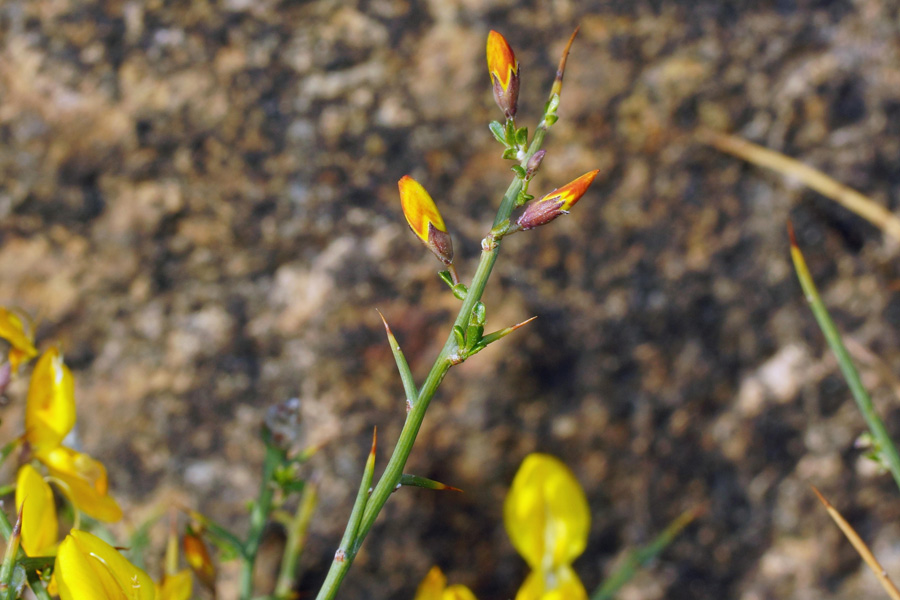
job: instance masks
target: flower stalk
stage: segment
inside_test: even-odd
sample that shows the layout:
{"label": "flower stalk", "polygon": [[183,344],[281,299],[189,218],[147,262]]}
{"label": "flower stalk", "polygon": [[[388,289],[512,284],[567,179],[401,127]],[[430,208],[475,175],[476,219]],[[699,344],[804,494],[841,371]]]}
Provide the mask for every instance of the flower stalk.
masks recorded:
{"label": "flower stalk", "polygon": [[[466,347],[458,341],[459,331],[465,332],[472,322],[472,316],[481,299],[499,254],[500,244],[504,234],[509,231],[509,220],[527,180],[517,172],[504,194],[490,232],[482,243],[482,251],[476,271],[465,293],[457,293],[458,282],[455,272],[451,283],[457,298],[461,296],[462,304],[445,343],[412,403],[397,443],[384,472],[367,498],[361,494],[354,505],[342,542],[316,600],[328,600],[335,597],[340,586],[367,535],[388,499],[401,483],[403,472],[429,405],[448,370],[468,357]],[[556,115],[565,61],[575,36],[574,32],[565,49],[555,81],[541,121],[530,143],[525,139],[527,131],[517,136],[523,149],[516,154],[518,165],[523,171],[535,166],[532,159],[541,148],[547,131],[557,119]],[[510,122],[515,111],[514,103],[501,104]],[[431,247],[424,229],[417,230],[414,221],[411,226],[421,240]],[[371,475],[367,467],[363,483]],[[518,75],[517,63],[515,70],[509,72]],[[410,183],[401,184],[401,198],[404,186]],[[493,66],[490,61],[490,49],[489,45],[489,68]],[[361,516],[356,515],[362,505]],[[392,351],[395,345],[392,339]]]}

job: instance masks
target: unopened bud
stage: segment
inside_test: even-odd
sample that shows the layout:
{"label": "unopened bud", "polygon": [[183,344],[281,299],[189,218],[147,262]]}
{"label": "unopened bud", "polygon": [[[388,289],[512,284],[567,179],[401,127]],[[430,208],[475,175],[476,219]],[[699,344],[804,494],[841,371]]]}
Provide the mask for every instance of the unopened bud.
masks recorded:
{"label": "unopened bud", "polygon": [[525,175],[525,180],[530,180],[538,170],[546,153],[546,150],[539,150],[533,155],[529,159],[526,166]]}
{"label": "unopened bud", "polygon": [[567,214],[571,208],[584,194],[594,179],[599,170],[594,170],[583,175],[571,182],[553,191],[536,201],[529,204],[516,223],[524,230],[532,229],[545,224],[563,214]]}
{"label": "unopened bud", "polygon": [[441,216],[434,202],[422,185],[408,175],[399,180],[398,184],[401,201],[402,209],[410,227],[416,235],[445,265],[452,265],[453,255],[452,241]]}
{"label": "unopened bud", "polygon": [[503,110],[507,118],[513,118],[517,110],[517,101],[519,89],[519,76],[518,63],[512,50],[505,38],[499,33],[493,30],[489,33],[486,50],[488,69],[492,81],[494,98],[499,107]]}
{"label": "unopened bud", "polygon": [[211,590],[215,589],[216,569],[205,544],[200,536],[189,527],[182,540],[185,559],[197,577],[206,588]]}
{"label": "unopened bud", "polygon": [[299,444],[303,436],[300,410],[301,406],[299,398],[292,398],[286,401],[271,406],[267,411],[264,422],[271,436],[271,441],[276,447],[287,450]]}

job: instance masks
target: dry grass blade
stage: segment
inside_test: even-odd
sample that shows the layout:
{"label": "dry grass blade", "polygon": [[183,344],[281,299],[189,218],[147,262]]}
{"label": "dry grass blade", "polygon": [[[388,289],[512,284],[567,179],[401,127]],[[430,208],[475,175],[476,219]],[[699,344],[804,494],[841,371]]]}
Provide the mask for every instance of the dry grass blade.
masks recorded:
{"label": "dry grass blade", "polygon": [[858,553],[875,574],[883,588],[893,600],[900,600],[900,593],[883,568],[879,563],[866,544],[835,508],[827,501],[817,488],[813,487],[813,490],[828,512],[831,517],[842,531],[854,547]]}
{"label": "dry grass blade", "polygon": [[835,180],[816,169],[777,152],[749,142],[739,137],[723,134],[705,128],[698,131],[697,136],[701,142],[712,146],[723,152],[733,155],[756,165],[769,168],[786,176],[793,177],[825,196],[831,199],[870,222],[887,234],[900,241],[900,220],[884,207],[878,204],[870,198]]}

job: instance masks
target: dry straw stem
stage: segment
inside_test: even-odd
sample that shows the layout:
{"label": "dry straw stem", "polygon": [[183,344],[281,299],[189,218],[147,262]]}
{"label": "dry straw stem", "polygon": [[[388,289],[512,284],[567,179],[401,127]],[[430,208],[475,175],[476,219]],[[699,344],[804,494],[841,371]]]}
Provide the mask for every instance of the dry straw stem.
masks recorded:
{"label": "dry straw stem", "polygon": [[749,142],[741,138],[702,128],[697,133],[697,137],[701,142],[712,146],[723,152],[733,155],[756,165],[769,168],[783,175],[795,178],[814,190],[831,199],[870,222],[887,234],[900,241],[900,220],[888,210],[868,197],[840,183],[816,169],[780,153]]}
{"label": "dry straw stem", "polygon": [[871,569],[888,595],[894,600],[900,600],[900,593],[883,568],[865,543],[845,519],[841,515],[824,497],[816,487],[812,487],[814,492],[825,507],[829,514],[851,543],[861,557]]}

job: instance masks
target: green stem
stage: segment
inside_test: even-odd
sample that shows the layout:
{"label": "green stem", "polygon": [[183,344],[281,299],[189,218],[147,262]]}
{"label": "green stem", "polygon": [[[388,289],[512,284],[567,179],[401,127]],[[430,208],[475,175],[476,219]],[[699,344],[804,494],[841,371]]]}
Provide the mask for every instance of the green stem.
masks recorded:
{"label": "green stem", "polygon": [[275,446],[267,440],[266,447],[266,454],[263,466],[263,474],[258,497],[254,503],[250,518],[250,526],[246,540],[242,547],[241,557],[240,596],[241,600],[251,600],[253,588],[253,573],[256,556],[258,552],[263,532],[271,509],[275,488],[273,484],[275,470],[284,462],[284,452]]}
{"label": "green stem", "polygon": [[[407,418],[388,464],[366,504],[352,547],[348,549],[343,561],[333,561],[316,600],[328,600],[334,598],[358,551],[384,505],[397,487],[419,431],[429,404],[445,375],[454,362],[456,353],[460,351],[451,328],[451,332],[429,373]],[[480,301],[499,253],[500,240],[484,246],[476,272],[453,326],[466,328],[476,303]],[[523,180],[516,176],[510,184],[502,200],[493,224],[494,228],[509,218],[514,208],[516,199],[523,186]],[[527,152],[519,164],[525,165],[534,153],[538,151],[543,142],[548,126],[544,123],[537,129]]]}
{"label": "green stem", "polygon": [[296,513],[289,525],[285,551],[283,555],[279,574],[273,596],[279,600],[291,598],[292,591],[296,578],[296,572],[300,555],[304,545],[309,524],[317,503],[317,495],[316,486],[308,482],[304,487]]}

